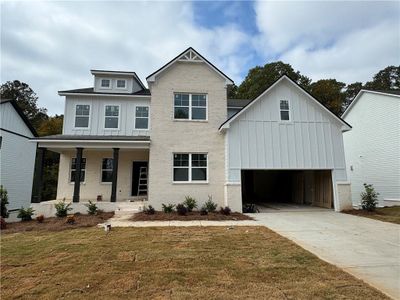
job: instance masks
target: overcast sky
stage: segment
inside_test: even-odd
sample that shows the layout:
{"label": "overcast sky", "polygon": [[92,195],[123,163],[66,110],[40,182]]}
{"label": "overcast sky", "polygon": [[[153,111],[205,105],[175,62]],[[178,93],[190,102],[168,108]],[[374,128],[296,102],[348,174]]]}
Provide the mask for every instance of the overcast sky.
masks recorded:
{"label": "overcast sky", "polygon": [[58,90],[89,87],[94,85],[89,69],[102,69],[136,71],[142,80],[186,48],[192,46],[211,61],[238,84],[243,80],[249,68],[278,60],[283,60],[313,79],[334,78],[347,83],[370,80],[373,74],[386,66],[400,64],[400,2],[346,2],[342,1],[296,2],[151,2],[111,1],[27,2],[1,1],[1,82],[17,79],[28,83],[39,96],[39,105],[47,108],[50,114],[63,114],[63,98],[57,95]]}

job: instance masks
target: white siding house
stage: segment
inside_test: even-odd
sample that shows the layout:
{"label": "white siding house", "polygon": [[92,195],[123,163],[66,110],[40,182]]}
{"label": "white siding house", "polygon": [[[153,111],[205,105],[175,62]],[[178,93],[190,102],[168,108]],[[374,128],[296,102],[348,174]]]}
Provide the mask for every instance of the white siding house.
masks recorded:
{"label": "white siding house", "polygon": [[8,100],[1,100],[0,109],[0,170],[0,184],[7,189],[9,201],[8,210],[14,210],[18,209],[22,206],[26,208],[30,206],[32,189],[36,149],[36,143],[29,140],[37,136],[36,132],[23,114],[18,106],[14,101]]}
{"label": "white siding house", "polygon": [[360,205],[360,193],[364,190],[363,183],[373,184],[379,194],[379,203],[381,206],[386,205],[400,205],[400,94],[362,90],[355,98],[351,104],[343,114],[343,118],[353,126],[353,130],[344,134],[344,140],[347,170],[352,186],[352,197],[353,205],[357,206]]}

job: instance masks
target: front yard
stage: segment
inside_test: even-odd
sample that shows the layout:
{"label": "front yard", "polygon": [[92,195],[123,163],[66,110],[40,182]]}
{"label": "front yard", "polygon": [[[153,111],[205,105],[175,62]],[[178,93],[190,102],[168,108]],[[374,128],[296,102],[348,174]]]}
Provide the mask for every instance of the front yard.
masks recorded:
{"label": "front yard", "polygon": [[151,299],[343,299],[387,299],[383,294],[339,269],[319,259],[290,241],[263,227],[236,227],[232,229],[208,227],[177,228],[122,228],[114,229],[108,234],[97,228],[81,228],[73,230],[54,232],[41,231],[5,234],[1,235],[1,299],[83,299],[130,299],[134,298]]}
{"label": "front yard", "polygon": [[353,215],[365,217],[391,223],[400,224],[400,206],[393,206],[395,207],[390,207],[376,208],[375,211],[370,212],[365,210],[352,210],[344,211],[344,213],[352,214]]}

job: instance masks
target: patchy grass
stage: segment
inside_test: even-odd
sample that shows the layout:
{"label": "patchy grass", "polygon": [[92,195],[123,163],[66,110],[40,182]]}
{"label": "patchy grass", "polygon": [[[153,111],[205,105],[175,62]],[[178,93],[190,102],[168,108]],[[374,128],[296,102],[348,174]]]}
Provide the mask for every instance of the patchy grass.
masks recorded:
{"label": "patchy grass", "polygon": [[345,213],[369,218],[391,223],[400,224],[400,206],[396,206],[392,207],[376,208],[376,210],[371,212],[364,210],[352,210],[342,211]]}
{"label": "patchy grass", "polygon": [[103,230],[96,228],[88,228],[58,232],[30,232],[1,235],[1,299],[7,299],[270,299],[388,299],[383,294],[338,268],[325,262],[283,237],[263,227],[236,227],[230,230],[219,227],[205,227],[187,228],[117,228],[106,234]]}
{"label": "patchy grass", "polygon": [[74,229],[85,227],[91,227],[103,222],[111,217],[115,214],[112,212],[103,212],[96,215],[90,215],[76,214],[74,215],[75,223],[73,224],[66,224],[66,217],[53,217],[44,219],[43,223],[40,223],[34,219],[30,221],[7,223],[7,226],[5,230],[2,230],[2,234],[6,233],[10,233],[32,231],[58,231]]}
{"label": "patchy grass", "polygon": [[176,220],[181,221],[204,220],[218,221],[235,220],[253,220],[253,218],[243,214],[237,212],[233,212],[228,215],[224,215],[218,212],[207,213],[209,215],[200,215],[200,212],[189,212],[185,215],[179,215],[177,212],[167,213],[156,211],[154,215],[149,215],[143,212],[138,213],[134,214],[131,220],[134,221],[165,221]]}

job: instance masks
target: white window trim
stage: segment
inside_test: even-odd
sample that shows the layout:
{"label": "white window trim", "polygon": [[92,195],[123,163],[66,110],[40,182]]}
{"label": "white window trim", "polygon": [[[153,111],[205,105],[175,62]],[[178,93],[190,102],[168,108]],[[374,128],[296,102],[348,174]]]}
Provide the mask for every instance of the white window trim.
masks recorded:
{"label": "white window trim", "polygon": [[[207,152],[173,152],[172,155],[172,183],[175,184],[208,184],[209,182],[209,156]],[[206,180],[192,180],[192,154],[205,154],[207,158],[206,175]],[[189,156],[189,166],[187,167],[180,167],[182,166],[176,167],[174,165],[174,155],[176,154],[188,154]],[[174,169],[177,168],[188,168],[188,181],[174,181]]]}
{"label": "white window trim", "polygon": [[[207,93],[197,92],[174,92],[173,97],[173,120],[176,121],[196,122],[208,122],[208,95]],[[188,94],[189,96],[189,107],[188,105],[189,111],[189,119],[175,118],[175,95],[177,94]],[[206,107],[205,105],[206,113],[206,118],[204,119],[192,119],[192,95],[205,95],[206,97]],[[180,107],[187,107],[185,106],[177,106]],[[195,106],[193,107],[197,107],[199,106]],[[198,107],[201,108],[203,107]]]}
{"label": "white window trim", "polygon": [[[103,89],[107,90],[112,89],[112,84],[113,80],[110,78],[99,78],[99,89]],[[103,87],[102,84],[102,80],[109,80],[110,83],[109,87]]]}
{"label": "white window trim", "polygon": [[[74,116],[73,123],[74,121],[73,128],[73,129],[80,130],[89,130],[91,126],[91,120],[92,108],[91,104],[85,103],[76,103],[74,106]],[[76,117],[77,117],[76,113],[76,109],[77,105],[88,105],[89,107],[89,114],[88,127],[77,127],[75,126],[76,122]]]}
{"label": "white window trim", "polygon": [[[134,129],[137,130],[149,130],[150,128],[150,106],[148,105],[135,105],[134,108]],[[147,128],[137,128],[136,125],[136,108],[138,107],[147,107],[148,109],[148,118],[147,116],[148,121]],[[143,117],[138,117],[141,118],[145,118]]]}
{"label": "white window trim", "polygon": [[[75,181],[71,181],[72,175],[71,177],[73,169],[72,168],[72,159],[75,158],[76,160],[76,156],[74,156],[70,158],[69,167],[69,183],[74,185]],[[82,156],[83,157],[81,158],[86,160],[85,169],[80,169],[82,170],[80,171],[85,170],[85,181],[82,181],[79,183],[84,184],[86,183],[87,173],[86,175],[87,165],[87,158]],[[76,168],[75,171],[76,173]]]}
{"label": "white window trim", "polygon": [[[103,117],[103,129],[106,130],[120,130],[121,114],[121,105],[119,104],[113,104],[107,103],[109,104],[104,104]],[[119,110],[118,121],[118,127],[116,128],[107,128],[105,127],[106,111],[106,107],[108,106],[117,106],[119,107],[118,112]],[[112,116],[110,117],[114,117],[116,116]]]}
{"label": "white window trim", "polygon": [[[120,78],[116,78],[118,79],[115,79],[115,88],[121,90],[127,90],[127,79]],[[118,87],[118,81],[120,80],[125,82],[125,86],[123,87]]]}
{"label": "white window trim", "polygon": [[111,182],[103,182],[102,179],[102,172],[105,171],[109,171],[111,170],[112,172],[112,169],[103,169],[103,160],[106,159],[114,159],[111,157],[103,157],[101,158],[100,171],[100,184],[106,185],[110,185],[113,183]]}
{"label": "white window trim", "polygon": [[[285,123],[291,123],[292,121],[291,105],[291,101],[288,99],[280,99],[278,104],[279,114],[279,121]],[[283,101],[288,101],[288,103],[289,109],[287,110],[286,109],[282,110],[280,107],[280,102]],[[281,117],[281,111],[287,111],[288,111],[289,119],[287,120],[282,120]]]}

